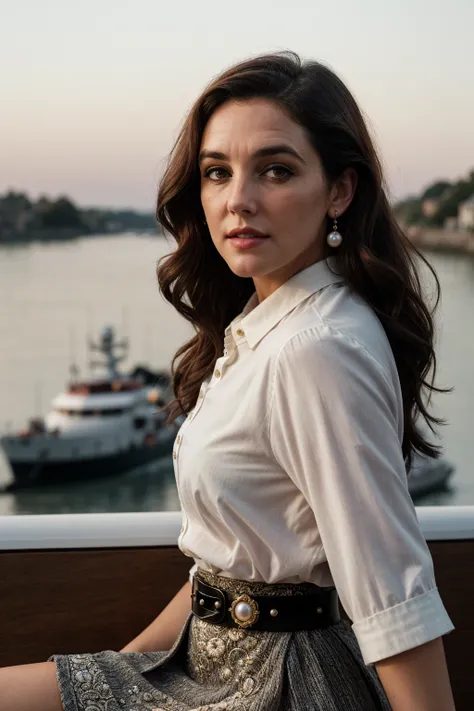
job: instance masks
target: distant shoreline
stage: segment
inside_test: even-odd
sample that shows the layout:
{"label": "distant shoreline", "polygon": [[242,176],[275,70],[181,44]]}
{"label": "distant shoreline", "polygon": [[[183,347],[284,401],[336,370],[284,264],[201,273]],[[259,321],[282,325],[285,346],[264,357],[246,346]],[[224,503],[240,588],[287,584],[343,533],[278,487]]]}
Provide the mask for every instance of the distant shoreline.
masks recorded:
{"label": "distant shoreline", "polygon": [[24,245],[32,243],[52,243],[65,242],[81,238],[92,238],[102,236],[111,236],[128,233],[134,233],[138,236],[145,235],[151,235],[160,236],[163,234],[156,228],[128,227],[126,228],[93,232],[77,228],[39,229],[33,230],[23,233],[15,233],[10,235],[0,234],[0,246]]}
{"label": "distant shoreline", "polygon": [[418,248],[428,248],[432,250],[458,252],[474,254],[474,232],[466,231],[455,231],[443,229],[429,228],[415,226],[405,227],[405,232],[413,244]]}
{"label": "distant shoreline", "polygon": [[[108,231],[87,231],[77,228],[35,229],[24,233],[0,234],[0,246],[24,245],[32,243],[57,243],[71,241],[77,239],[110,236],[129,233],[133,233],[138,236],[150,236],[163,237],[162,232],[157,225],[155,228],[134,227],[118,228]],[[474,255],[474,232],[466,231],[456,231],[416,226],[404,227],[404,231],[415,247],[448,252],[460,252]]]}

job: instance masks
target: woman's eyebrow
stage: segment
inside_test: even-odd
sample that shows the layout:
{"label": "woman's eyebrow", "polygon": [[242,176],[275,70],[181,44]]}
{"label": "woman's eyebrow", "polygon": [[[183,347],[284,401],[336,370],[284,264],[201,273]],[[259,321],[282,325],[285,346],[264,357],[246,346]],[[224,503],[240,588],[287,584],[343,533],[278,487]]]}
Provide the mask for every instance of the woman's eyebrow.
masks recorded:
{"label": "woman's eyebrow", "polygon": [[[304,160],[295,149],[285,144],[279,144],[260,148],[252,156],[252,158],[257,158],[270,156],[278,154],[288,154],[293,156],[300,160],[304,164]],[[218,160],[228,160],[228,156],[222,152],[203,149],[200,154],[198,161],[199,165],[207,158],[212,158]]]}

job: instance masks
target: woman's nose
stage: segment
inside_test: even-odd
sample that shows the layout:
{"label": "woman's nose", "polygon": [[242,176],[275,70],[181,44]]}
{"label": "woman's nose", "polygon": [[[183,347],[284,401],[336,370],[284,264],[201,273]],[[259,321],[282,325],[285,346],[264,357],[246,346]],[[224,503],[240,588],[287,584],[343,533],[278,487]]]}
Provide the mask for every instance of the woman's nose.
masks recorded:
{"label": "woman's nose", "polygon": [[257,197],[255,191],[255,186],[252,185],[252,181],[242,178],[238,179],[234,177],[230,186],[230,191],[228,199],[228,208],[230,212],[237,214],[253,214],[256,212],[257,204]]}

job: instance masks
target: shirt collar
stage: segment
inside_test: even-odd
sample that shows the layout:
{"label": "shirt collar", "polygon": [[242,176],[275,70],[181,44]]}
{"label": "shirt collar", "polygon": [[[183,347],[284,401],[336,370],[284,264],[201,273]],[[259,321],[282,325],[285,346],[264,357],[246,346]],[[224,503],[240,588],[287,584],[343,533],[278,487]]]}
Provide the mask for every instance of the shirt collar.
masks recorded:
{"label": "shirt collar", "polygon": [[243,310],[239,318],[249,346],[253,349],[267,333],[275,327],[283,318],[308,297],[331,284],[342,282],[343,278],[336,271],[336,257],[330,257],[324,260],[319,261],[299,272],[292,277],[262,302],[258,303],[256,292],[252,295]]}

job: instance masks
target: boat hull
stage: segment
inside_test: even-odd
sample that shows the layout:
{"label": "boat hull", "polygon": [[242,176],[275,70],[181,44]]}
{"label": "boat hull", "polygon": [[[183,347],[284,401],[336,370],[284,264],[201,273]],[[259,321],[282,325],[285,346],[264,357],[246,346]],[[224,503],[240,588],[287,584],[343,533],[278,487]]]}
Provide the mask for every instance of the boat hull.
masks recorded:
{"label": "boat hull", "polygon": [[429,494],[437,492],[447,488],[450,479],[454,471],[454,467],[449,462],[441,460],[437,462],[431,467],[427,467],[419,472],[416,477],[408,477],[408,485],[409,491],[413,499],[416,500]]}
{"label": "boat hull", "polygon": [[45,485],[62,484],[74,481],[96,479],[120,474],[153,461],[171,455],[175,434],[174,432],[168,439],[160,442],[153,446],[132,447],[128,450],[102,456],[91,458],[36,462],[14,461],[10,460],[10,466],[15,480],[8,486],[9,490]]}

